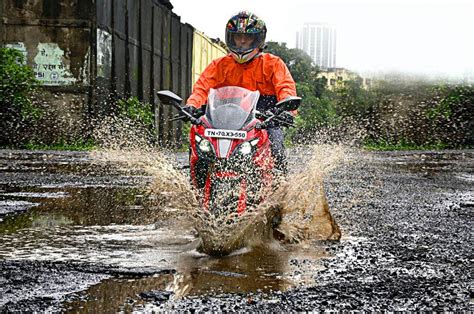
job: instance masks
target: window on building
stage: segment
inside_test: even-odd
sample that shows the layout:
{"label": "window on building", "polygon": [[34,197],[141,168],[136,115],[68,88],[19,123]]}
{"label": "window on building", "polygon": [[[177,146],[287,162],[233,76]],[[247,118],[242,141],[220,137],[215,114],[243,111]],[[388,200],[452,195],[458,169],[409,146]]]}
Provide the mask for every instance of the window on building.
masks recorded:
{"label": "window on building", "polygon": [[338,81],[342,81],[343,79],[343,77],[342,76],[338,76],[337,79]]}
{"label": "window on building", "polygon": [[334,79],[330,79],[330,85],[335,85],[336,84],[336,80]]}

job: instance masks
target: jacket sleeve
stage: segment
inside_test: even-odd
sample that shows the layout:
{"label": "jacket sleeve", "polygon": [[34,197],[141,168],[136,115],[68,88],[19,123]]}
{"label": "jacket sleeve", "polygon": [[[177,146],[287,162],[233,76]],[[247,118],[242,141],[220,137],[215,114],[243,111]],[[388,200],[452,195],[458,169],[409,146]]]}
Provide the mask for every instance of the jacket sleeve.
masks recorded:
{"label": "jacket sleeve", "polygon": [[296,89],[296,85],[292,77],[290,72],[284,62],[280,58],[275,64],[273,79],[273,83],[278,101],[280,101],[290,96],[297,96]]}
{"label": "jacket sleeve", "polygon": [[199,78],[194,85],[192,93],[187,100],[186,104],[191,105],[197,108],[199,108],[206,103],[208,95],[210,88],[215,87],[216,83],[217,62],[215,61],[211,62],[201,74]]}
{"label": "jacket sleeve", "polygon": [[[293,79],[289,70],[284,62],[280,58],[275,65],[275,69],[273,77],[273,84],[274,84],[277,97],[277,100],[280,101],[290,96],[297,96],[296,85]],[[297,115],[297,109],[290,112],[295,116]]]}

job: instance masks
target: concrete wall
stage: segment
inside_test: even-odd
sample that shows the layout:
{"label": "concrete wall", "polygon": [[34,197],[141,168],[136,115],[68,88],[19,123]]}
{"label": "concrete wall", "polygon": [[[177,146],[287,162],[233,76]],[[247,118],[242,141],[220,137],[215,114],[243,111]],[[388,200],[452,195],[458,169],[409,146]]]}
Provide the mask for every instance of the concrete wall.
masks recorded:
{"label": "concrete wall", "polygon": [[33,68],[36,77],[44,87],[36,96],[35,102],[43,106],[45,114],[41,129],[35,133],[46,135],[45,142],[54,138],[65,139],[84,133],[86,128],[85,113],[90,105],[91,67],[91,49],[90,44],[92,33],[94,8],[92,0],[65,0],[59,1],[37,0],[3,0],[0,5],[1,9],[2,22],[0,31],[1,41],[5,46],[18,49],[26,56],[27,64]]}

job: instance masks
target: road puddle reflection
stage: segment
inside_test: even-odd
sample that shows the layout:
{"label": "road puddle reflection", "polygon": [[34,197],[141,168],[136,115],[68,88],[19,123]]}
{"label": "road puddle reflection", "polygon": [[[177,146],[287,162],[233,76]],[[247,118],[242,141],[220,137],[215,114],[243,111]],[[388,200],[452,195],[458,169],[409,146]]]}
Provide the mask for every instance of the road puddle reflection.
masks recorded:
{"label": "road puddle reflection", "polygon": [[180,253],[175,260],[176,271],[160,273],[143,278],[111,278],[91,287],[86,291],[78,295],[72,300],[66,301],[63,305],[67,311],[75,312],[120,311],[130,312],[143,309],[147,303],[157,304],[187,296],[200,295],[216,295],[228,293],[250,293],[254,292],[267,293],[274,291],[283,291],[296,286],[314,283],[312,275],[317,268],[321,267],[318,262],[321,258],[326,256],[325,252],[316,248],[292,247],[278,246],[270,248],[257,247],[242,250],[229,256],[216,258],[190,251]]}

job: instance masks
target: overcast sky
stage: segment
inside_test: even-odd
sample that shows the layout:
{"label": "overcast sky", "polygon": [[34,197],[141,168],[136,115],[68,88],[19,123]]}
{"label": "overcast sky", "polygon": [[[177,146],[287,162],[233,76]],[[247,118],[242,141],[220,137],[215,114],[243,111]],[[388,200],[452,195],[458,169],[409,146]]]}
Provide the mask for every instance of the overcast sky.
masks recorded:
{"label": "overcast sky", "polygon": [[248,9],[260,16],[266,22],[268,30],[267,40],[286,42],[289,48],[295,48],[296,33],[305,22],[325,22],[335,25],[337,29],[337,66],[363,72],[395,71],[400,72],[445,75],[462,78],[469,74],[472,78],[474,70],[474,0],[375,0],[371,1],[353,0],[241,0],[234,1],[208,0],[191,1],[187,0],[170,0],[174,7],[173,11],[180,16],[182,22],[188,23],[211,37],[224,39],[225,24],[230,16],[242,9]]}

